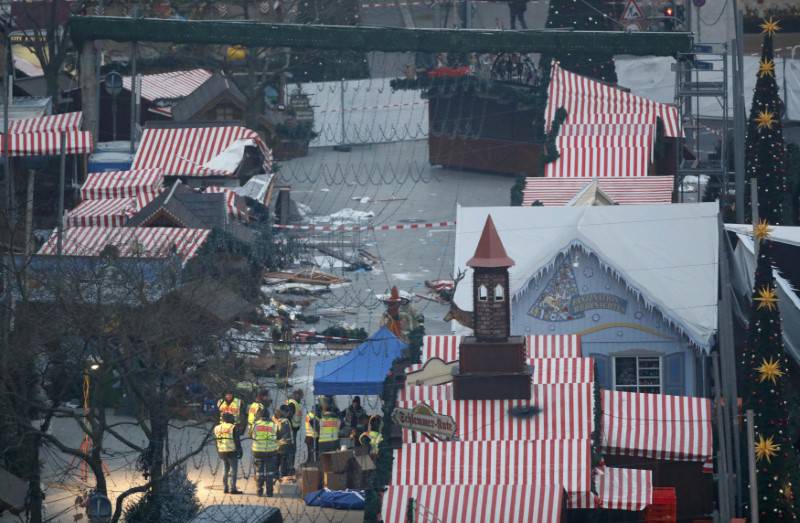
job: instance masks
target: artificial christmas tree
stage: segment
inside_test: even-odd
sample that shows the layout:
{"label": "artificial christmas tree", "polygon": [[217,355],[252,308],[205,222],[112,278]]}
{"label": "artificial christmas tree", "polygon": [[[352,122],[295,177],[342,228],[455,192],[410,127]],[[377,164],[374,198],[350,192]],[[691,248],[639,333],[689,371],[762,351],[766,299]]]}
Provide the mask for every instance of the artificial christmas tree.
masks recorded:
{"label": "artificial christmas tree", "polygon": [[[773,58],[773,42],[774,34],[781,29],[776,21],[771,18],[760,24],[764,35],[762,52],[748,126],[745,146],[746,164],[746,176],[748,181],[753,178],[757,179],[759,217],[766,219],[769,223],[777,225],[784,223],[783,201],[787,192],[785,165],[785,152],[781,121],[784,106],[779,94],[775,76],[775,64]],[[746,201],[750,202],[749,196]]]}
{"label": "artificial christmas tree", "polygon": [[765,240],[769,234],[768,222],[764,221],[754,227],[754,241],[760,243],[755,278],[748,341],[740,357],[739,372],[739,384],[745,408],[754,410],[755,451],[757,472],[758,504],[761,521],[798,521],[798,508],[793,489],[800,488],[800,463],[794,443],[796,433],[798,405],[794,389],[789,380],[789,363],[783,342],[780,317],[770,254],[771,242]]}
{"label": "artificial christmas tree", "polygon": [[[546,29],[567,29],[589,31],[604,31],[616,29],[612,20],[603,12],[607,7],[598,0],[550,0]],[[560,62],[561,67],[569,71],[611,84],[617,84],[617,77],[612,54],[600,52],[588,54],[584,51],[578,52],[565,51],[552,56],[541,55],[540,67],[549,68],[550,60],[554,59]]]}

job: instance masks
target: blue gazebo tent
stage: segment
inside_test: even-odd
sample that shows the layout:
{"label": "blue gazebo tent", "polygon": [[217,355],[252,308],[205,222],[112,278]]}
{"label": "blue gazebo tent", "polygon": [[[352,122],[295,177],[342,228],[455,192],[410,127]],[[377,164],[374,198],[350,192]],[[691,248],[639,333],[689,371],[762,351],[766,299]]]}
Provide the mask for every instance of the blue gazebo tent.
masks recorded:
{"label": "blue gazebo tent", "polygon": [[377,395],[381,394],[384,381],[391,367],[394,360],[401,356],[407,345],[384,326],[362,344],[348,353],[335,358],[317,363],[315,368],[314,379],[314,394],[318,396],[323,395]]}

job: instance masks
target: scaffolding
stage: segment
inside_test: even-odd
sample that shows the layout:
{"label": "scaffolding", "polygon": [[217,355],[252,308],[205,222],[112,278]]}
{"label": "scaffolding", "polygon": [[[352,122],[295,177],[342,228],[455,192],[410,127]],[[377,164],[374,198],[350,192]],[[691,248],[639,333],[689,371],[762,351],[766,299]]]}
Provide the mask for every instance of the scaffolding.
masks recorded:
{"label": "scaffolding", "polygon": [[[728,167],[730,122],[728,107],[728,68],[726,44],[696,44],[692,53],[678,53],[676,67],[676,99],[684,132],[677,148],[677,164],[676,191],[680,202],[688,201],[687,190],[695,182],[697,190],[696,201],[702,200],[704,188],[712,194],[727,195],[733,188]],[[721,116],[709,113],[707,104],[702,110],[700,105],[709,98],[719,106]]]}

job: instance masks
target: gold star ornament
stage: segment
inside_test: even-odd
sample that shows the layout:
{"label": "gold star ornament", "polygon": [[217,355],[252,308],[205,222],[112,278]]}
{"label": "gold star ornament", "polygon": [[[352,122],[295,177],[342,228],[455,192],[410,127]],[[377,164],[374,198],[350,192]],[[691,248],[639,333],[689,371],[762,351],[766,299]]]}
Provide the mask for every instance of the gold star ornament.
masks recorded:
{"label": "gold star ornament", "polygon": [[772,227],[770,227],[766,219],[762,219],[761,221],[753,226],[753,236],[756,240],[760,242],[769,237],[772,232]]}
{"label": "gold star ornament", "polygon": [[768,463],[771,463],[771,459],[780,451],[780,445],[775,443],[772,436],[766,439],[764,439],[763,435],[759,434],[759,440],[755,445],[755,452],[757,461],[761,461],[762,459],[766,459]]}
{"label": "gold star ornament", "polygon": [[775,33],[781,30],[781,29],[778,23],[780,21],[774,20],[771,16],[768,20],[766,18],[760,25],[761,31],[769,36],[774,36]]}
{"label": "gold star ornament", "polygon": [[758,302],[757,310],[764,308],[770,311],[775,311],[778,300],[777,294],[773,288],[765,286],[757,291],[757,297],[753,298]]}
{"label": "gold star ornament", "polygon": [[774,77],[774,71],[775,65],[773,59],[762,59],[759,63],[759,69],[758,73],[759,77],[770,76]]}
{"label": "gold star ornament", "polygon": [[774,113],[767,111],[760,111],[755,119],[758,125],[759,129],[763,128],[772,129],[772,127],[776,122],[774,117]]}
{"label": "gold star ornament", "polygon": [[763,382],[768,380],[775,384],[777,379],[783,376],[783,372],[778,361],[774,361],[771,357],[768,361],[765,357],[760,366],[755,368],[759,375],[759,382]]}

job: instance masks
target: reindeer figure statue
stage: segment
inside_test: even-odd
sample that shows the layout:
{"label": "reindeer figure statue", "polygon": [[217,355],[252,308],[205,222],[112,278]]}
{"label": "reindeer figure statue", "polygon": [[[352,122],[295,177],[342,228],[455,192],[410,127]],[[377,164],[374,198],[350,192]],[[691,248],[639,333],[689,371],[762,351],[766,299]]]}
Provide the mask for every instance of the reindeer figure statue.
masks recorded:
{"label": "reindeer figure statue", "polygon": [[465,275],[464,271],[459,270],[458,274],[454,279],[454,283],[452,295],[449,305],[449,309],[443,320],[446,321],[450,321],[454,320],[466,327],[472,329],[474,328],[474,313],[471,311],[465,311],[457,306],[454,299],[456,294],[457,287],[460,281],[462,281]]}

